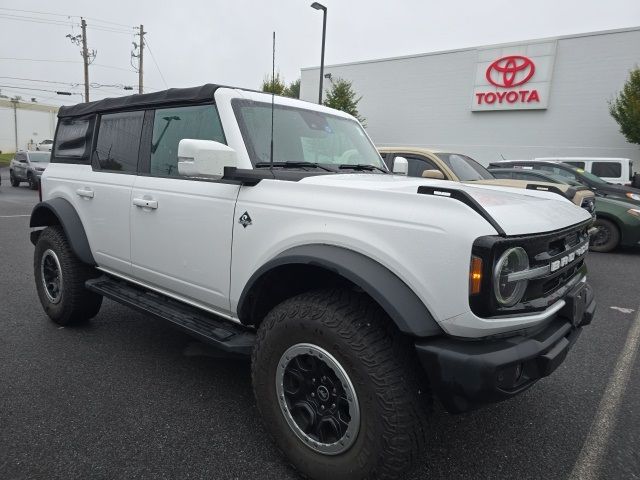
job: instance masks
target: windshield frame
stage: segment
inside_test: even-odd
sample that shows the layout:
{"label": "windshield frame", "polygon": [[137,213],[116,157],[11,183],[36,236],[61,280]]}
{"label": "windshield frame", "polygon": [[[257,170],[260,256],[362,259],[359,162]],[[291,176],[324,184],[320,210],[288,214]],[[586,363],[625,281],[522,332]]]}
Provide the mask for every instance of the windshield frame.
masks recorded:
{"label": "windshield frame", "polygon": [[[242,98],[235,98],[231,100],[232,109],[251,163],[253,168],[258,168],[256,164],[264,164],[265,160],[259,158],[255,151],[251,135],[244,120],[242,110],[242,106],[255,106],[271,108],[271,102]],[[351,123],[361,130],[368,144],[378,163],[374,164],[368,162],[355,165],[369,165],[374,167],[387,173],[391,173],[374,144],[360,123],[356,120],[343,116],[315,109],[286,105],[279,103],[273,103],[274,110],[290,110],[304,112],[310,112],[330,118]],[[318,162],[309,162],[315,163],[323,168],[332,169],[337,169],[337,173],[341,173],[338,168],[347,164]],[[371,173],[371,170],[353,170],[359,173]],[[288,167],[291,168],[304,170],[308,167],[301,166],[299,167]],[[282,161],[274,156],[273,160],[274,164]],[[302,158],[298,161],[303,162],[305,158]]]}

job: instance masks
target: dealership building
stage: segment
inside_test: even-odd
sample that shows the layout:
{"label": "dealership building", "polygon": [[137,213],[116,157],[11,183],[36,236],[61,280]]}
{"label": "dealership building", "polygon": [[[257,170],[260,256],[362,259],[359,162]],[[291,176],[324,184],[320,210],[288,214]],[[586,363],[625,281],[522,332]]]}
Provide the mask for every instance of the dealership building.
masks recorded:
{"label": "dealership building", "polygon": [[[640,27],[635,27],[550,38],[325,66],[324,89],[330,88],[332,81],[341,78],[351,81],[356,92],[360,96],[359,111],[366,120],[368,132],[377,145],[425,146],[468,154],[485,164],[500,159],[525,159],[546,156],[624,157],[635,160],[636,170],[640,170],[640,146],[627,143],[608,110],[608,103],[619,92],[632,69],[640,64]],[[308,101],[318,101],[319,67],[301,70],[301,98]]]}

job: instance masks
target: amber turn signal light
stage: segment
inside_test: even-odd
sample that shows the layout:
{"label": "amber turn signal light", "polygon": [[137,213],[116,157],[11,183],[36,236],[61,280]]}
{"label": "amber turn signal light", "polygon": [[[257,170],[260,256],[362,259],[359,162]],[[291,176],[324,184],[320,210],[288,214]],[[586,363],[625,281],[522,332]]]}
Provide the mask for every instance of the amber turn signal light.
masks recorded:
{"label": "amber turn signal light", "polygon": [[469,287],[470,295],[475,295],[480,293],[481,289],[482,277],[482,273],[483,263],[481,258],[476,256],[472,256],[470,264],[469,283]]}

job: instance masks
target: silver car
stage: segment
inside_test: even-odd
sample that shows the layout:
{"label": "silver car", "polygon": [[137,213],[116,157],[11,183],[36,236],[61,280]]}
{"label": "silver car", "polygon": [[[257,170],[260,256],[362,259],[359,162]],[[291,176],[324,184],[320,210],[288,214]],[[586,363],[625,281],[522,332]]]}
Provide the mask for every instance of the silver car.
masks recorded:
{"label": "silver car", "polygon": [[40,181],[40,178],[50,161],[51,152],[41,152],[24,151],[16,153],[10,164],[10,182],[12,186],[17,187],[23,182],[28,182],[31,189],[37,189]]}

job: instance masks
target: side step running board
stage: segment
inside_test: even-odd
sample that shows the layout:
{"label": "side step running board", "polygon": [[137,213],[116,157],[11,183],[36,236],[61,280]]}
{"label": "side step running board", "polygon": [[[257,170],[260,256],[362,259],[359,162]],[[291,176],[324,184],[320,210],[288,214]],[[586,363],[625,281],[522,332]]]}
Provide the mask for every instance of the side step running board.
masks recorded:
{"label": "side step running board", "polygon": [[249,356],[251,354],[256,334],[251,330],[243,326],[188,305],[182,303],[166,296],[109,276],[104,275],[99,278],[88,280],[85,285],[87,289],[142,312],[168,321],[191,334],[229,353]]}

